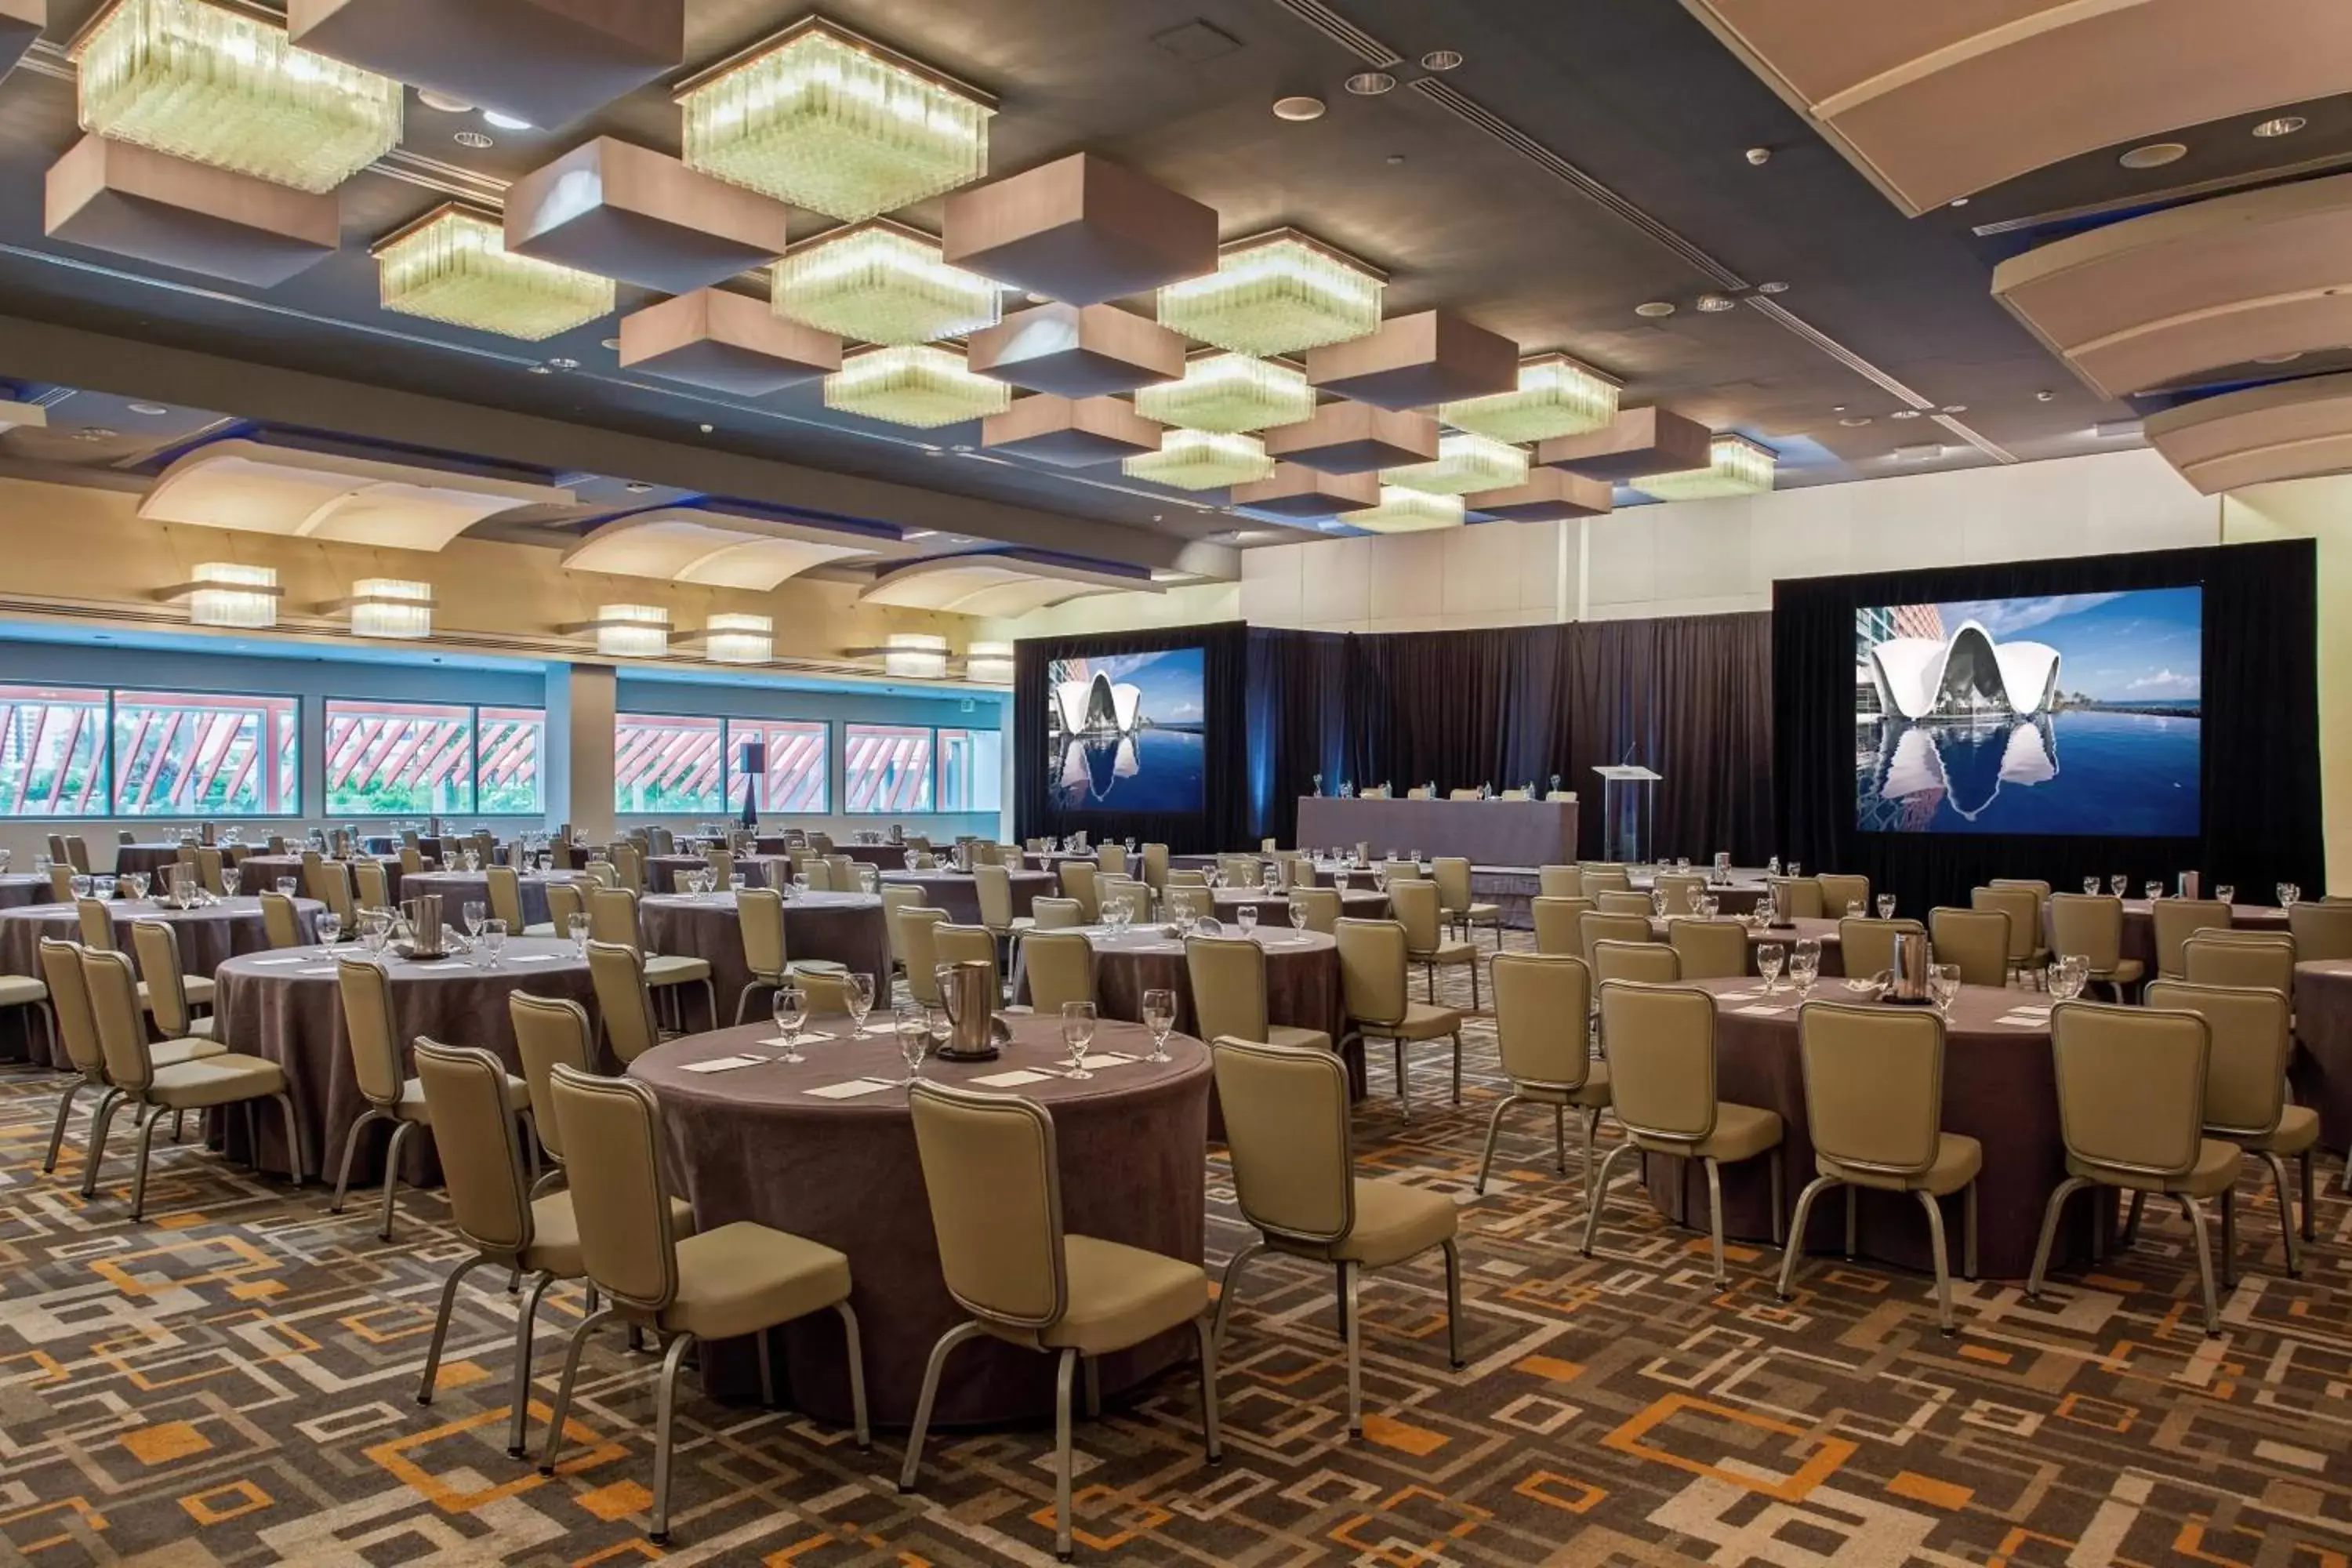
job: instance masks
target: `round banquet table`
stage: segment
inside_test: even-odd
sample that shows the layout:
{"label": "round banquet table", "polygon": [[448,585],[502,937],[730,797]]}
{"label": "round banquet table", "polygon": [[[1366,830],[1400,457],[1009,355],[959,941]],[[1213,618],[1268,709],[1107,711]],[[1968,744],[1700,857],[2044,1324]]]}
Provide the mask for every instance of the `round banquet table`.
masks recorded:
{"label": "round banquet table", "polygon": [[[1999,1021],[2022,1008],[2048,1008],[2046,994],[2017,989],[1964,986],[1948,1025],[1942,1131],[1974,1137],[1983,1144],[1983,1169],[1979,1178],[1980,1274],[1990,1279],[2024,1279],[2030,1271],[2046,1199],[2066,1175],[2047,1012],[2011,1025]],[[1723,1100],[1775,1110],[1786,1124],[1780,1159],[1789,1213],[1803,1186],[1816,1176],[1801,1065],[1798,998],[1790,986],[1766,995],[1753,979],[1693,982],[1717,996],[1717,1096]],[[1902,1194],[1864,1190],[1859,1196],[1858,1254],[1921,1271],[1932,1268],[1927,1229],[1916,1198]],[[1761,1159],[1721,1168],[1727,1236],[1769,1244],[1769,1172]],[[1699,1163],[1671,1156],[1643,1156],[1651,1199],[1661,1213],[1695,1227],[1706,1224],[1706,1189]],[[2067,1210],[2053,1264],[2088,1258],[2093,1224],[2112,1224],[2113,1204],[2075,1200]],[[1835,1257],[1843,1247],[1843,1199],[1834,1193],[1814,1207],[1808,1251]],[[1957,1193],[1944,1202],[1954,1273],[1960,1262],[1961,1200]],[[1813,988],[1813,1001],[1862,1001],[1838,983]]]}
{"label": "round banquet table", "polygon": [[[923,889],[926,904],[944,910],[953,923],[980,924],[981,916],[976,880],[973,874],[943,869],[911,871],[900,869],[881,869],[879,879],[883,884],[915,886]],[[1049,872],[1033,870],[1009,870],[1014,916],[1029,915],[1035,897],[1055,895],[1056,879]]]}
{"label": "round banquet table", "polygon": [[904,869],[908,847],[903,844],[872,844],[849,843],[835,845],[831,853],[843,856],[880,869]]}
{"label": "round banquet table", "polygon": [[[849,1257],[872,1419],[878,1426],[909,1425],[928,1356],[938,1337],[968,1317],[946,1292],[895,1041],[883,1022],[869,1037],[853,1037],[845,1016],[814,1018],[800,1065],[771,1060],[733,1071],[696,1074],[688,1066],[740,1052],[777,1058],[766,1023],[672,1041],[636,1058],[626,1072],[650,1087],[659,1101],[672,1163],[701,1228],[750,1219],[835,1247]],[[1197,1039],[1171,1036],[1166,1065],[1136,1060],[1076,1082],[1058,1075],[1066,1062],[1056,1020],[1007,1014],[1013,1037],[998,1061],[925,1063],[926,1080],[1026,1095],[1053,1115],[1066,1229],[1198,1263],[1203,1258],[1209,1054]],[[1052,1412],[1053,1359],[983,1338],[957,1350],[940,1389],[933,1418],[942,1424],[998,1426],[1043,1418]],[[782,1327],[773,1365],[781,1398],[823,1421],[846,1422],[849,1407],[841,1326],[834,1314],[817,1314]],[[1132,1388],[1193,1353],[1189,1328],[1100,1361],[1106,1394]],[[748,1339],[705,1346],[704,1384],[721,1400],[756,1397],[756,1360]],[[1133,1024],[1104,1022],[1091,1049],[1140,1058],[1150,1049],[1150,1033]],[[822,1099],[810,1092],[866,1077],[892,1086],[853,1098]],[[1047,1076],[1007,1087],[986,1080],[1022,1069]]]}
{"label": "round banquet table", "polygon": [[2314,1107],[2320,1116],[2322,1146],[2338,1152],[2352,1148],[2352,960],[2303,962],[2296,966],[2294,998],[2297,1047],[2291,1060],[2290,1076],[2297,1102]]}
{"label": "round banquet table", "polygon": [[[1767,942],[1778,942],[1787,951],[1798,940],[1809,938],[1821,942],[1822,977],[1839,977],[1844,973],[1842,944],[1837,920],[1799,918],[1787,924],[1748,929],[1749,973],[1755,974],[1755,949]],[[1664,942],[1669,935],[1669,919],[1652,919],[1651,927],[1657,939]],[[1840,990],[1837,994],[1841,998],[1846,994]]]}
{"label": "round banquet table", "polygon": [[152,876],[161,868],[177,861],[181,847],[177,842],[142,841],[117,845],[115,850],[115,875],[142,873]]}
{"label": "round banquet table", "polygon": [[[1214,889],[1214,905],[1217,918],[1230,924],[1243,907],[1255,907],[1262,926],[1288,926],[1289,900],[1286,891],[1229,888]],[[1389,915],[1389,900],[1383,891],[1349,888],[1340,889],[1341,913],[1344,918],[1383,919]]]}
{"label": "round banquet table", "polygon": [[[303,858],[299,853],[282,856],[253,855],[239,862],[240,890],[248,895],[266,889],[274,890],[281,879],[291,878],[299,885],[303,877]],[[368,857],[383,869],[387,897],[396,903],[404,895],[404,875],[401,859],[395,855]],[[352,878],[354,897],[358,891],[356,873]]]}
{"label": "round banquet table", "polygon": [[50,879],[46,876],[28,873],[0,874],[0,909],[17,908],[34,904],[48,902],[50,899]]}
{"label": "round banquet table", "polygon": [[[416,872],[404,879],[398,897],[410,898],[436,893],[443,898],[445,924],[462,929],[462,914],[467,902],[481,902],[488,911],[489,902],[488,876],[483,872],[456,871]],[[518,872],[518,895],[527,926],[550,922],[547,889],[549,882],[583,880],[583,873]]]}
{"label": "round banquet table", "polygon": [[[1745,915],[1752,913],[1769,889],[1769,883],[1736,875],[1728,883],[1709,885],[1703,889],[1718,900],[1718,912],[1723,915]],[[1647,893],[1654,889],[1656,873],[1653,871],[1628,877],[1631,890]],[[1702,868],[1687,874],[1704,877],[1707,873]]]}
{"label": "round banquet table", "polygon": [[[310,1173],[332,1178],[349,1128],[368,1110],[352,1065],[337,980],[336,953],[359,954],[355,945],[332,950],[312,947],[243,955],[223,963],[215,975],[217,1029],[233,1049],[278,1061],[287,1071]],[[596,1016],[588,968],[565,939],[509,938],[498,969],[478,968],[470,958],[413,962],[391,956],[388,970],[404,1076],[414,1076],[410,1047],[417,1037],[493,1050],[518,1075],[522,1069],[508,1012],[508,996],[517,991],[577,1002]],[[403,1180],[426,1186],[441,1180],[437,1152],[430,1136],[412,1136],[404,1155]],[[390,1133],[387,1128],[363,1136],[352,1167],[353,1190],[380,1178]],[[265,1168],[285,1169],[282,1125],[263,1126],[261,1152]],[[244,1158],[242,1118],[227,1118],[231,1152]]]}
{"label": "round banquet table", "polygon": [[[680,854],[647,858],[646,877],[649,892],[667,893],[678,890],[682,876],[710,868],[708,858],[700,854]],[[735,870],[744,877],[747,887],[774,887],[776,879],[771,868],[784,864],[786,858],[775,856],[736,856],[734,862]]]}
{"label": "round banquet table", "polygon": [[[2157,978],[2158,967],[2152,902],[2144,899],[2123,900],[2123,924],[2120,957],[2128,960],[2136,959],[2143,964],[2147,980]],[[2231,910],[2232,929],[2244,931],[2286,932],[2291,929],[2287,910],[2277,907],[2234,903]],[[2043,920],[2045,943],[2055,945],[2052,921],[2045,906]]]}
{"label": "round banquet table", "polygon": [[[737,903],[731,891],[698,895],[653,893],[639,901],[640,930],[649,951],[665,955],[698,957],[709,962],[721,1019],[730,1019],[751,975],[743,948]],[[782,910],[787,956],[796,960],[830,960],[873,977],[886,1014],[892,970],[887,926],[880,897],[869,893],[793,892],[784,895]]]}

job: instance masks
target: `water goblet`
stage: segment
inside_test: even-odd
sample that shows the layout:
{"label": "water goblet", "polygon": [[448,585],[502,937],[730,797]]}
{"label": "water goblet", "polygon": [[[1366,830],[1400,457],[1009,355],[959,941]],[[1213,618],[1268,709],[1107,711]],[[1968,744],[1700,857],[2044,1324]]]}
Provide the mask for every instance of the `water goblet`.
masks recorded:
{"label": "water goblet", "polygon": [[220,873],[224,896],[233,897],[238,895],[242,875],[238,867],[225,865]]}
{"label": "water goblet", "polygon": [[1791,859],[1786,864],[1786,876],[1792,879],[1801,878],[1801,868],[1798,861]]}
{"label": "water goblet", "polygon": [[2227,907],[2234,902],[2235,889],[2232,885],[2220,884],[2214,889],[2214,897]]}
{"label": "water goblet", "polygon": [[799,987],[790,984],[776,989],[772,999],[772,1016],[783,1041],[785,1052],[781,1060],[789,1065],[797,1065],[804,1059],[799,1048],[800,1037],[807,1022],[807,1001],[805,994]]}
{"label": "water goblet", "polygon": [[1700,918],[1709,920],[1717,918],[1720,911],[1720,899],[1714,894],[1697,894],[1693,897],[1692,903],[1694,910]]}
{"label": "water goblet", "polygon": [[1778,982],[1786,959],[1786,950],[1783,944],[1777,942],[1759,943],[1756,950],[1756,960],[1759,973],[1764,981],[1764,988],[1768,994],[1778,991]]}
{"label": "water goblet", "polygon": [[846,1001],[854,1029],[862,1035],[876,998],[874,976],[870,973],[857,972],[847,975]]}
{"label": "water goblet", "polygon": [[1244,936],[1250,936],[1255,930],[1259,916],[1259,910],[1256,904],[1244,902],[1235,910],[1236,921]]}
{"label": "water goblet", "polygon": [[2080,997],[2087,986],[2089,973],[2088,957],[2083,954],[2062,955],[2059,963],[2061,980],[2057,994],[2060,1000],[2070,1001]]}
{"label": "water goblet", "polygon": [[1172,1060],[1166,1047],[1166,1040],[1174,1028],[1177,1014],[1177,996],[1172,989],[1156,988],[1145,991],[1142,999],[1142,1021],[1152,1035],[1153,1046],[1146,1059],[1158,1064]]}
{"label": "water goblet", "polygon": [[2301,900],[2301,889],[2296,884],[2283,882],[2277,885],[2276,892],[2279,907],[2290,910]]}
{"label": "water goblet", "polygon": [[1654,917],[1661,919],[1666,917],[1668,900],[1666,892],[1662,889],[1654,888],[1651,893],[1651,902]]}
{"label": "water goblet", "polygon": [[591,928],[590,917],[583,912],[573,912],[567,917],[566,932],[573,946],[576,957],[585,960]]}
{"label": "water goblet", "polygon": [[467,900],[462,907],[462,926],[469,939],[478,939],[489,912],[485,903],[478,900]]}
{"label": "water goblet", "polygon": [[296,897],[299,887],[299,878],[291,877],[280,877],[276,879],[276,890],[281,895],[290,899]]}
{"label": "water goblet", "polygon": [[1801,938],[1792,944],[1789,963],[1789,972],[1801,996],[1808,996],[1819,975],[1822,959],[1822,942],[1815,938]]}
{"label": "water goblet", "polygon": [[341,937],[341,923],[339,916],[331,910],[323,910],[315,918],[314,931],[319,943],[323,946],[333,946]]}
{"label": "water goblet", "polygon": [[46,877],[53,868],[53,863],[49,856],[45,853],[37,853],[33,862],[35,874]]}
{"label": "water goblet", "polygon": [[928,1023],[922,1011],[910,1004],[901,1004],[895,1009],[893,1026],[901,1057],[908,1070],[903,1085],[911,1086],[919,1080],[919,1067],[930,1046],[930,1035]]}
{"label": "water goblet", "polygon": [[2087,896],[2098,896],[2101,891],[2101,883],[2096,876],[2087,876],[2083,879],[2084,892]]}
{"label": "water goblet", "polygon": [[1289,922],[1295,931],[1305,931],[1307,924],[1307,910],[1304,902],[1294,899],[1288,903],[1287,910]]}
{"label": "water goblet", "polygon": [[493,917],[484,921],[477,938],[478,947],[485,957],[485,967],[494,970],[500,968],[503,949],[508,936],[507,921]]}
{"label": "water goblet", "polygon": [[792,889],[794,895],[803,897],[809,892],[809,877],[805,871],[794,873],[791,879]]}
{"label": "water goblet", "polygon": [[1897,906],[1896,897],[1890,894],[1881,894],[1876,897],[1875,904],[1877,918],[1883,921],[1893,919]]}
{"label": "water goblet", "polygon": [[1075,1000],[1063,1003],[1061,1009],[1061,1028],[1064,1044],[1069,1054],[1072,1066],[1064,1076],[1076,1080],[1090,1079],[1094,1073],[1085,1068],[1084,1062],[1097,1027],[1097,1006],[1092,1001]]}
{"label": "water goblet", "polygon": [[2129,885],[2128,876],[2125,874],[2113,874],[2109,882],[2111,896],[2121,898],[2127,896]]}
{"label": "water goblet", "polygon": [[745,876],[740,872],[730,874],[728,886],[730,892],[739,893],[746,889],[748,885]]}
{"label": "water goblet", "polygon": [[1869,912],[1862,900],[1849,900],[1843,911],[1845,918],[1853,919],[1865,918]]}
{"label": "water goblet", "polygon": [[1929,969],[1929,990],[1937,1009],[1948,1020],[1961,986],[1959,966],[1953,964],[1932,964]]}
{"label": "water goblet", "polygon": [[2165,893],[2165,884],[2159,880],[2150,880],[2145,884],[2145,894],[2147,901],[2153,903],[2162,899]]}

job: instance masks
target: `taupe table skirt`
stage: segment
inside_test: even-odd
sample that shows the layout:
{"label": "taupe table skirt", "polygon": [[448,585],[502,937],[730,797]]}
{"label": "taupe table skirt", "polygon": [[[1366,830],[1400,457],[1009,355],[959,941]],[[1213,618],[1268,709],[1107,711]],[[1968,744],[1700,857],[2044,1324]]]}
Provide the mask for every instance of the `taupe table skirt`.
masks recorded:
{"label": "taupe table skirt", "polygon": [[2320,1115],[2322,1145],[2338,1152],[2352,1147],[2352,960],[2306,962],[2296,966],[2294,1001],[2298,1045],[2291,1062],[2290,1075],[2297,1103],[2314,1107]]}
{"label": "taupe table skirt", "polygon": [[47,877],[26,873],[0,875],[0,909],[16,908],[50,901],[50,881]]}
{"label": "taupe table skirt", "polygon": [[[488,884],[486,873],[459,871],[420,872],[403,879],[401,897],[418,897],[436,893],[444,900],[444,917],[446,924],[461,930],[463,910],[467,902],[480,902],[489,910]],[[526,925],[544,924],[551,921],[547,890],[550,881],[575,881],[583,879],[581,873],[518,872],[518,894]],[[520,931],[509,931],[509,936],[520,936]]]}
{"label": "taupe table skirt", "polygon": [[[782,905],[787,958],[839,962],[850,972],[871,974],[876,983],[878,1010],[887,1015],[891,965],[887,926],[879,896],[857,893],[795,892],[787,895]],[[732,893],[704,895],[666,894],[646,896],[639,904],[640,931],[649,951],[666,955],[698,957],[711,963],[720,1022],[730,1022],[751,975],[741,940],[740,918]]]}
{"label": "taupe table skirt", "polygon": [[[921,887],[927,905],[944,910],[953,923],[978,924],[981,919],[976,879],[971,874],[945,870],[908,871],[903,869],[883,869],[879,874],[881,884]],[[1029,915],[1035,898],[1055,894],[1055,876],[1044,871],[1019,870],[1008,872],[1014,916]]]}
{"label": "taupe table skirt", "polygon": [[[276,888],[278,881],[286,878],[295,879],[299,889],[304,866],[299,855],[248,857],[239,863],[240,890],[247,895]],[[371,856],[383,869],[388,897],[395,902],[404,896],[404,873],[398,856]],[[354,896],[358,890],[355,872],[352,876]]]}

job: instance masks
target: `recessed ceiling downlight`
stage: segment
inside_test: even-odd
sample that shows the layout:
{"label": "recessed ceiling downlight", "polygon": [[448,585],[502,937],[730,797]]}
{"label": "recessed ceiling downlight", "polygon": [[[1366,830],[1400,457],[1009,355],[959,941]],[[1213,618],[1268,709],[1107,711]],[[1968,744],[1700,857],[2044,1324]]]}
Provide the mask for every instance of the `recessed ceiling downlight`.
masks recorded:
{"label": "recessed ceiling downlight", "polygon": [[2266,364],[2281,364],[2290,363],[2302,357],[2303,351],[2293,351],[2279,353],[2255,356],[2255,363]]}
{"label": "recessed ceiling downlight", "polygon": [[1676,306],[1670,301],[1654,300],[1636,305],[1634,313],[1642,317],[1654,319],[1667,317],[1675,313]]}
{"label": "recessed ceiling downlight", "polygon": [[2271,118],[2252,127],[2252,135],[2266,139],[2290,135],[2304,129],[2308,123],[2307,118],[2298,115],[2286,115]]}
{"label": "recessed ceiling downlight", "polygon": [[1326,112],[1326,106],[1320,99],[1305,95],[1297,95],[1277,99],[1271,107],[1276,118],[1289,121],[1301,122],[1318,120]]}
{"label": "recessed ceiling downlight", "polygon": [[1381,71],[1365,71],[1350,76],[1344,84],[1349,93],[1360,96],[1375,96],[1387,93],[1396,86],[1396,79],[1391,74]]}
{"label": "recessed ceiling downlight", "polygon": [[1459,52],[1448,49],[1433,50],[1422,57],[1421,63],[1425,69],[1437,72],[1446,71],[1457,68],[1464,63],[1464,57]]}
{"label": "recessed ceiling downlight", "polygon": [[2175,142],[2164,142],[2146,144],[2127,151],[2118,158],[2119,164],[2126,169],[2144,170],[2164,166],[2178,161],[2188,153],[2189,148],[2185,143]]}

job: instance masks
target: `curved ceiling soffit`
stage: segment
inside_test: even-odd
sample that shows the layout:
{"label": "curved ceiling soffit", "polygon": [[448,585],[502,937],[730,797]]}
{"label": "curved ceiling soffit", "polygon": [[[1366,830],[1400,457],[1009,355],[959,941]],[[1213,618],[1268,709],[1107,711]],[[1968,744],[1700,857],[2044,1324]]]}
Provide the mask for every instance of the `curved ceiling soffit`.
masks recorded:
{"label": "curved ceiling soffit", "polygon": [[698,510],[663,509],[611,521],[594,529],[562,558],[564,569],[763,592],[812,569],[872,553],[864,546],[827,543],[771,531],[758,520]]}
{"label": "curved ceiling soffit", "polygon": [[2097,391],[2112,398],[2171,384],[2221,367],[2352,342],[2352,174],[2226,195],[2113,224],[2049,244],[2003,262],[1994,271],[1993,294]]}
{"label": "curved ceiling soffit", "polygon": [[1110,584],[1034,573],[1007,565],[944,559],[913,563],[883,575],[859,595],[861,604],[994,617],[1014,616],[1080,597],[1119,591]]}
{"label": "curved ceiling soffit", "polygon": [[382,548],[438,552],[477,522],[517,508],[577,504],[570,489],[485,478],[426,468],[281,447],[242,438],[201,446],[174,461],[159,475],[137,509],[142,519]]}
{"label": "curved ceiling soffit", "polygon": [[2352,77],[2352,35],[2337,0],[1972,0],[1937,5],[1887,5],[1884,0],[1686,0],[1785,97],[1794,100],[1902,209],[1914,216],[2071,157],[2173,130],[2341,92]]}
{"label": "curved ceiling soffit", "polygon": [[2271,384],[2192,402],[2150,415],[2143,425],[2147,440],[2201,493],[2211,495],[2253,484],[2352,471],[2352,373]]}

